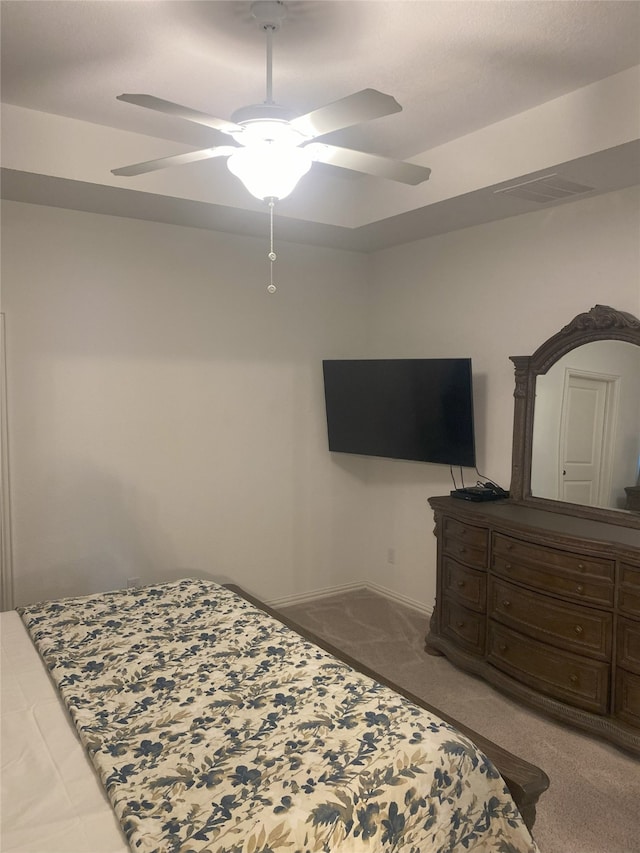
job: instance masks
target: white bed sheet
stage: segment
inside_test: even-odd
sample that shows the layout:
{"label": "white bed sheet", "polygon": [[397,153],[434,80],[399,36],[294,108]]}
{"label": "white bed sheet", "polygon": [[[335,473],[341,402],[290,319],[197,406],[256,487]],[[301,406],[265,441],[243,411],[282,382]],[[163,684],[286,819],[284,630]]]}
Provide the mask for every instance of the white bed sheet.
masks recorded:
{"label": "white bed sheet", "polygon": [[78,739],[75,729],[18,614],[9,610],[0,614],[0,722],[1,730],[0,753],[0,853],[131,853],[98,778]]}

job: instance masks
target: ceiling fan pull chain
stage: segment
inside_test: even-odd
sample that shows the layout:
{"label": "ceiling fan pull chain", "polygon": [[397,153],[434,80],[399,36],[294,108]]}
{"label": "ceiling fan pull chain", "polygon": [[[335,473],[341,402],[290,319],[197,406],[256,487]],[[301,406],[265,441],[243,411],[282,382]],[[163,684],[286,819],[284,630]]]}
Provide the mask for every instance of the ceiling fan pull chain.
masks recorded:
{"label": "ceiling fan pull chain", "polygon": [[268,202],[270,210],[270,251],[268,255],[270,262],[270,282],[266,290],[271,294],[275,293],[277,288],[273,281],[273,264],[277,257],[274,251],[273,222],[275,202],[275,198],[270,198]]}

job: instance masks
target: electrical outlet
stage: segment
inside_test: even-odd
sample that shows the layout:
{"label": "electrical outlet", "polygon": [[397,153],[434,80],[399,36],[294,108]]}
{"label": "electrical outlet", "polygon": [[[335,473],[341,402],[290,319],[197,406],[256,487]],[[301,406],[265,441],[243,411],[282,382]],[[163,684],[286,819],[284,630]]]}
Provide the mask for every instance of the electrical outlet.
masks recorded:
{"label": "electrical outlet", "polygon": [[389,549],[388,547],[387,558],[387,562],[392,565],[396,564],[395,563],[396,557],[395,548],[390,547]]}
{"label": "electrical outlet", "polygon": [[127,588],[137,588],[141,586],[141,578],[139,577],[132,577],[127,579]]}

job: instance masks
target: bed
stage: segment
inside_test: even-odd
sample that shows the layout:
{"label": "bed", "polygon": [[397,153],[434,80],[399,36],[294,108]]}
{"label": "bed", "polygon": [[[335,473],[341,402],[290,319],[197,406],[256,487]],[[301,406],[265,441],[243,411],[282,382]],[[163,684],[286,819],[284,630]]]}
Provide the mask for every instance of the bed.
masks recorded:
{"label": "bed", "polygon": [[237,588],[194,578],[136,589],[44,602],[2,615],[2,853],[271,853],[420,853],[461,850],[508,853],[537,853],[531,833],[537,799],[549,784],[544,773],[399,690],[292,624]]}

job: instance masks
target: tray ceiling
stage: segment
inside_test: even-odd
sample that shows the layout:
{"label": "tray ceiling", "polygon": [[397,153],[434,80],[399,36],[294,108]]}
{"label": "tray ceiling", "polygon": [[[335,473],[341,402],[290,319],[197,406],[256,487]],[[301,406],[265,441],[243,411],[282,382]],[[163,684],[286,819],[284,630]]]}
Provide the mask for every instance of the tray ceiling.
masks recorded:
{"label": "tray ceiling", "polygon": [[[327,142],[430,165],[433,179],[421,187],[406,187],[317,164],[291,197],[278,205],[283,237],[365,250],[540,208],[538,202],[495,189],[556,173],[592,192],[604,192],[640,182],[637,116],[627,102],[640,97],[640,2],[530,2],[486,2],[291,0],[284,26],[274,37],[274,98],[299,114],[369,86],[396,96],[404,111],[329,135]],[[164,173],[125,179],[112,177],[110,168],[214,144],[209,130],[116,101],[120,92],[145,92],[226,118],[241,106],[263,101],[265,90],[265,39],[250,15],[250,2],[83,0],[2,0],[3,197],[251,233],[263,233],[265,213],[217,160],[193,164]],[[606,119],[611,95],[620,107],[605,129],[597,126]]]}

